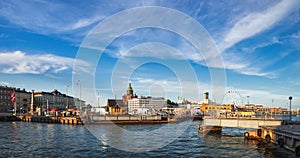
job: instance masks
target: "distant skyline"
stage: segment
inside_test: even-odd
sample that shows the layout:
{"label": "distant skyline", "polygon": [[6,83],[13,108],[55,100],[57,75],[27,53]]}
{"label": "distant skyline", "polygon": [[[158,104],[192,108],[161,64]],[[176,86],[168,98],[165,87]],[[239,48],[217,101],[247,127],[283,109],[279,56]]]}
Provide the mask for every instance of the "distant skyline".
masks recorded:
{"label": "distant skyline", "polygon": [[[105,20],[116,14],[132,8],[141,7],[158,6],[176,10],[196,20],[210,35],[219,51],[223,63],[214,63],[213,66],[208,66],[207,59],[203,56],[203,52],[198,52],[188,40],[176,33],[167,30],[149,27],[132,30],[113,40],[105,50],[96,68],[95,77],[95,87],[97,91],[94,98],[100,95],[100,104],[104,105],[107,98],[121,97],[126,91],[128,82],[132,82],[133,89],[139,96],[144,95],[160,96],[168,98],[176,102],[178,96],[191,100],[203,99],[203,93],[207,91],[211,93],[211,99],[215,99],[212,92],[211,70],[223,70],[222,64],[226,73],[226,85],[224,93],[229,90],[236,90],[245,104],[249,100],[253,104],[271,105],[285,107],[289,105],[288,97],[293,96],[292,107],[300,109],[300,1],[296,0],[234,1],[170,1],[166,0],[124,1],[119,0],[103,1],[18,1],[2,0],[0,4],[0,85],[5,85],[39,91],[50,91],[57,89],[65,94],[67,84],[69,93],[78,97],[78,93],[72,91],[72,86],[78,86],[77,79],[72,82],[74,62],[76,61],[88,70],[91,69],[88,61],[76,60],[82,42],[93,28],[100,25]],[[189,64],[196,74],[192,74],[186,69],[180,69],[176,73],[166,65],[166,61],[179,67],[178,63]],[[185,85],[187,89],[199,86],[199,93],[188,92],[182,97],[180,85]],[[128,18],[118,22],[128,23],[135,19]],[[138,65],[147,59],[157,61]],[[184,83],[177,75],[185,73]],[[87,99],[88,103],[96,105],[95,99]],[[135,68],[131,74],[127,74],[126,71]],[[184,27],[186,22],[182,22],[180,27]],[[216,102],[223,102],[219,97]],[[83,88],[83,92],[90,90]],[[157,17],[165,17],[158,14]],[[118,63],[120,67],[115,67]]]}

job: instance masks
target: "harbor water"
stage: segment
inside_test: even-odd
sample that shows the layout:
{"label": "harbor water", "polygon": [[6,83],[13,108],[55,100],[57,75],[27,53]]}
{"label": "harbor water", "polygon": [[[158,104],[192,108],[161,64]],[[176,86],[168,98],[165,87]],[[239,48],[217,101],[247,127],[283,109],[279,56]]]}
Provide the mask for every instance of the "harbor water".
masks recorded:
{"label": "harbor water", "polygon": [[[165,157],[294,157],[294,153],[279,147],[273,144],[267,144],[254,140],[245,140],[243,134],[246,129],[227,128],[223,128],[221,135],[204,135],[198,133],[197,126],[200,122],[190,122],[187,127],[179,136],[175,136],[169,143],[149,151],[146,149],[151,149],[151,143],[145,146],[145,143],[137,141],[135,142],[128,138],[125,132],[116,132],[111,130],[110,125],[84,126],[77,126],[58,124],[52,124],[28,122],[0,122],[0,157],[77,157]],[[173,132],[169,133],[167,129],[171,129],[176,132],[178,124],[170,124],[140,125],[120,125],[119,128],[128,131],[154,131],[161,128],[166,127],[166,131],[156,135],[157,139],[150,140],[153,144],[160,143],[159,140],[163,142],[167,139],[172,138]],[[144,152],[131,152],[122,149],[128,149],[128,145],[136,144],[136,148]],[[118,143],[117,149],[111,146],[109,141]],[[110,136],[101,139],[97,136],[95,136],[95,132],[100,132],[98,136]],[[147,138],[147,134],[140,137]],[[104,140],[109,138],[108,142]]]}

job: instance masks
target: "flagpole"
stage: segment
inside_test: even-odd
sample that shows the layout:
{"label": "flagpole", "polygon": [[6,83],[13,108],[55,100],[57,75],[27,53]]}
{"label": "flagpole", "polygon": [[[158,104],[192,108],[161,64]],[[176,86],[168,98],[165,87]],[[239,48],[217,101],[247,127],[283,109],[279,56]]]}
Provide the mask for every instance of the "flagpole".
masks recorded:
{"label": "flagpole", "polygon": [[16,94],[15,90],[14,90],[10,92],[10,100],[13,104],[14,102],[14,114],[16,117],[17,112],[16,101]]}
{"label": "flagpole", "polygon": [[47,110],[47,116],[48,114],[48,105],[49,107],[48,98],[47,101],[47,108],[46,112]]}

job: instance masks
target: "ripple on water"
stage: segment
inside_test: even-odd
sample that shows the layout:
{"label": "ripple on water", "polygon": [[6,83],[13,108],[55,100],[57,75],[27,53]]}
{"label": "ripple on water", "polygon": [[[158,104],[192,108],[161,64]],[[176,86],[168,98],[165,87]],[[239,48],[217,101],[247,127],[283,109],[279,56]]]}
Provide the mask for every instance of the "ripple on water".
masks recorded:
{"label": "ripple on water", "polygon": [[[288,157],[294,157],[294,153],[281,149],[274,145],[267,145],[254,141],[250,141],[244,140],[243,135],[244,130],[234,129],[224,129],[224,135],[199,135],[197,131],[197,126],[200,122],[193,122],[190,127],[185,130],[182,135],[165,146],[151,151],[139,153],[131,152],[127,152],[111,147],[103,141],[96,139],[85,126],[72,126],[57,124],[28,123],[26,122],[0,122],[0,149],[0,157],[86,157],[171,157]],[[144,125],[134,126],[130,125],[123,128],[135,131],[140,130],[148,131],[146,129],[154,131],[153,129],[158,129],[160,125],[150,126],[152,125],[142,126]],[[108,139],[109,132],[113,132],[109,126],[102,125],[97,127],[98,132],[106,139]],[[153,144],[145,144],[136,141],[138,148],[142,149],[151,147]],[[115,132],[115,137],[109,137],[109,139],[130,137],[120,132]],[[132,140],[128,138],[121,140],[115,139],[115,143],[121,143],[125,146],[129,143],[125,141]],[[164,137],[170,133],[155,133],[161,141]],[[174,125],[163,125],[175,131]],[[143,138],[144,134],[137,137]]]}

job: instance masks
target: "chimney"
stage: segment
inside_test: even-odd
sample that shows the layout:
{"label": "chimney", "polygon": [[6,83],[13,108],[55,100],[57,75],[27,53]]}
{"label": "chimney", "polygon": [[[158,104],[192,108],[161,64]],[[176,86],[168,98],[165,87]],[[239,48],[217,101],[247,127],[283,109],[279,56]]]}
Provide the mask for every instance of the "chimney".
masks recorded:
{"label": "chimney", "polygon": [[205,92],[204,95],[204,99],[209,99],[209,92]]}

